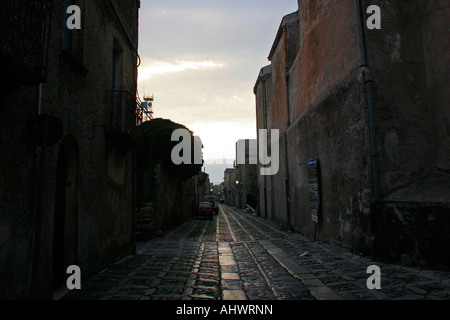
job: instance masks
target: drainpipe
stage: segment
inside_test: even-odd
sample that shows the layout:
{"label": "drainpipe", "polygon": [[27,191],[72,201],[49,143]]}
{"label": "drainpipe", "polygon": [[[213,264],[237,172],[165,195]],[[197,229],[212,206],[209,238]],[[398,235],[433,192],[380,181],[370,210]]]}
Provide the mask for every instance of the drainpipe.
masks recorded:
{"label": "drainpipe", "polygon": [[[267,100],[266,93],[267,95],[266,82],[268,80],[261,77],[262,82],[263,100],[263,127],[264,129],[268,129],[267,118]],[[264,218],[267,219],[267,179],[266,175],[263,176],[264,180],[264,184],[263,188],[264,194]]]}
{"label": "drainpipe", "polygon": [[[49,117],[45,116],[44,124],[41,139],[42,144],[40,152],[40,159],[36,187],[35,210],[34,225],[33,248],[33,252],[31,276],[31,295],[32,299],[40,299],[39,289],[40,290],[39,276],[40,260],[41,232],[42,232],[42,219],[44,207],[46,160],[47,146],[49,134]],[[44,7],[45,16],[48,17],[47,24],[45,18],[42,23],[41,28],[41,40],[43,47],[45,44],[45,34],[50,35],[52,16],[51,5],[49,8],[45,2]],[[38,89],[38,115],[42,115],[43,86],[43,82],[40,82]],[[45,76],[47,76],[46,68],[47,68],[49,45],[50,40],[47,39],[46,53],[41,52],[41,59],[45,72]]]}
{"label": "drainpipe", "polygon": [[[287,122],[287,127],[285,131],[284,132],[284,153],[286,169],[285,170],[285,176],[286,194],[287,216],[288,228],[291,229],[291,225],[290,198],[290,181],[288,158],[287,135],[287,131],[290,125],[289,112],[289,95],[286,96],[287,100],[286,105],[288,117]],[[289,80],[288,74],[286,74],[286,90],[288,93],[288,78]]]}
{"label": "drainpipe", "polygon": [[372,174],[372,187],[375,201],[380,200],[380,184],[378,160],[377,144],[375,126],[374,98],[373,89],[373,80],[371,72],[367,64],[367,55],[365,41],[362,18],[363,13],[361,7],[360,0],[355,0],[355,4],[357,19],[359,42],[361,65],[361,71],[364,75],[366,88],[366,97],[368,112],[369,137],[370,143],[370,151]]}
{"label": "drainpipe", "polygon": [[[45,116],[44,127],[43,127],[41,140],[42,144],[40,148],[40,158],[37,183],[36,188],[35,216],[34,225],[33,252],[33,260],[31,280],[31,294],[34,300],[40,297],[38,293],[40,288],[39,278],[40,256],[41,238],[42,220],[44,203],[43,203],[45,183],[46,159],[48,135],[48,116]],[[38,109],[38,115],[42,115],[42,83],[39,84]]]}
{"label": "drainpipe", "polygon": [[[287,130],[289,129],[291,122],[290,116],[289,87],[289,73],[288,64],[285,67],[285,79],[286,101],[286,117],[287,115],[286,129],[284,132],[284,153],[286,169],[285,170],[286,199],[287,220],[289,231],[291,228],[290,195],[289,167],[288,160],[287,135]],[[283,31],[285,36],[285,60],[287,64],[287,44],[288,46],[287,37],[287,26],[286,23],[283,27]]]}

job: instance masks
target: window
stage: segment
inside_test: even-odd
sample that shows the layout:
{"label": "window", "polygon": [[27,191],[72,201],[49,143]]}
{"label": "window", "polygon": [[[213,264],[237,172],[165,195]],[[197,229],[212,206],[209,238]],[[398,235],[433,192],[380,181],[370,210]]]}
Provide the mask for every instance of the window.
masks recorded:
{"label": "window", "polygon": [[121,90],[123,86],[123,50],[119,43],[116,39],[114,39],[113,46],[113,55],[112,76],[112,90]]}

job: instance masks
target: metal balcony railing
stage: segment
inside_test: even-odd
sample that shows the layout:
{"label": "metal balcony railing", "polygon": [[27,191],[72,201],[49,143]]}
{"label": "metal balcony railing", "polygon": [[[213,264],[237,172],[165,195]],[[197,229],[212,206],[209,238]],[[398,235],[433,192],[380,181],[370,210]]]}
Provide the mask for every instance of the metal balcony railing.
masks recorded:
{"label": "metal balcony railing", "polygon": [[19,84],[36,84],[44,81],[45,75],[50,24],[51,0],[2,0],[0,3],[0,67],[5,76]]}
{"label": "metal balcony railing", "polygon": [[136,111],[137,107],[137,102],[135,97],[126,90],[106,90],[105,107],[107,111],[106,125],[108,134],[117,135],[125,135],[130,137],[135,140],[139,140],[137,128],[138,120]]}

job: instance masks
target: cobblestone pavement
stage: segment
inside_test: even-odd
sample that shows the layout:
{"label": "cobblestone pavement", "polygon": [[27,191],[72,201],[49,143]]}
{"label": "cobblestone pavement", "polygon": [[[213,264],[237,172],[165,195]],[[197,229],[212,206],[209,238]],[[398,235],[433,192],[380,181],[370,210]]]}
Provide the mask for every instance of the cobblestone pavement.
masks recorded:
{"label": "cobblestone pavement", "polygon": [[[63,299],[127,300],[331,300],[450,300],[450,272],[423,270],[387,264],[370,260],[344,250],[285,229],[236,208],[221,205],[220,213],[212,221],[191,219],[176,229],[150,241],[137,244],[137,254],[126,258],[112,265],[82,284],[82,289],[70,292]],[[366,283],[369,276],[366,272],[369,265],[378,265],[381,270],[381,290],[369,290]]]}

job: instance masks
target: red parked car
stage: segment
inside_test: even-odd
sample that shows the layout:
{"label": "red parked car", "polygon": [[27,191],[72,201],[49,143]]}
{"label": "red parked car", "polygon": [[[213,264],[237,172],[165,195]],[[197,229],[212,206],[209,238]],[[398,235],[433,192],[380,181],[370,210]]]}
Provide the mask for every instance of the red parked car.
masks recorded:
{"label": "red parked car", "polygon": [[211,221],[213,218],[213,207],[212,203],[208,202],[202,202],[198,203],[196,211],[195,218],[200,217],[206,217],[210,219]]}

